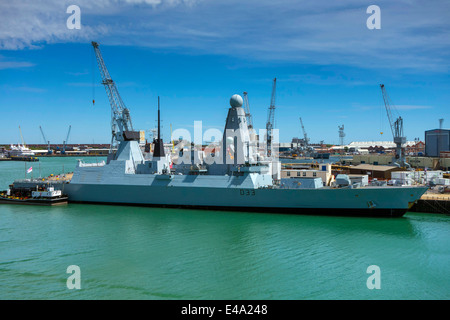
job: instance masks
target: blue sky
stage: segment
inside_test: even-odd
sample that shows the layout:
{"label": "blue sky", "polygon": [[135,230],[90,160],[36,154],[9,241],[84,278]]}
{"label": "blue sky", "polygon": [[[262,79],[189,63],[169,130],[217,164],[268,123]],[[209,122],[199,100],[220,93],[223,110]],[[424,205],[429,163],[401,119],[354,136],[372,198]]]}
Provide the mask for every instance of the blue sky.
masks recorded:
{"label": "blue sky", "polygon": [[[69,143],[108,143],[110,139],[110,108],[100,77],[90,41],[99,41],[103,57],[125,103],[130,110],[135,129],[150,130],[156,125],[157,95],[161,97],[164,140],[170,136],[170,127],[192,129],[194,121],[203,121],[203,128],[223,128],[230,96],[247,90],[255,126],[261,129],[265,128],[273,78],[277,77],[276,126],[280,131],[280,141],[289,142],[293,136],[301,136],[299,117],[303,119],[306,131],[313,142],[339,143],[338,126],[344,124],[346,135],[345,141],[392,140],[379,84],[384,83],[393,103],[404,120],[405,133],[408,139],[423,138],[425,130],[437,128],[439,118],[444,118],[444,127],[449,127],[450,79],[450,3],[446,1],[364,1],[348,0],[331,4],[327,1],[209,0],[134,0],[65,1],[54,0],[41,1],[23,0],[0,3],[0,143],[19,143],[19,124],[27,143],[43,143],[39,128],[41,124],[50,143],[63,143],[69,125],[73,125]],[[377,4],[381,10],[381,30],[369,30],[366,26],[367,6]],[[73,3],[81,8],[81,30],[68,30],[66,9]]]}

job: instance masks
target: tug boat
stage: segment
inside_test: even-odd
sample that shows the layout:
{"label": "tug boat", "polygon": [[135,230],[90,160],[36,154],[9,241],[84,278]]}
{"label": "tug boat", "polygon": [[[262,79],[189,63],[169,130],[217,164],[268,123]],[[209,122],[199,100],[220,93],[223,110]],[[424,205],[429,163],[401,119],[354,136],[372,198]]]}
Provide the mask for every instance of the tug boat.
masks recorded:
{"label": "tug boat", "polygon": [[68,197],[62,194],[62,190],[55,190],[54,186],[40,187],[42,188],[36,187],[36,190],[31,190],[27,188],[16,188],[12,184],[8,190],[0,192],[0,203],[7,204],[18,204],[41,205],[56,205],[67,204]]}

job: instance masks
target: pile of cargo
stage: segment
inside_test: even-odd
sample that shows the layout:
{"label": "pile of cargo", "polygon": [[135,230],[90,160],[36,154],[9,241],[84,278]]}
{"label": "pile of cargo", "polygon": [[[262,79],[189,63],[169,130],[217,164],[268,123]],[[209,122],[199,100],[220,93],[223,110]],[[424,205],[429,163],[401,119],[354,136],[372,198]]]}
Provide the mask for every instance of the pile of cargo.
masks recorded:
{"label": "pile of cargo", "polygon": [[389,180],[388,184],[393,185],[412,185],[416,184],[439,185],[444,185],[450,186],[450,179],[443,177],[443,171],[395,171],[391,173],[391,180]]}

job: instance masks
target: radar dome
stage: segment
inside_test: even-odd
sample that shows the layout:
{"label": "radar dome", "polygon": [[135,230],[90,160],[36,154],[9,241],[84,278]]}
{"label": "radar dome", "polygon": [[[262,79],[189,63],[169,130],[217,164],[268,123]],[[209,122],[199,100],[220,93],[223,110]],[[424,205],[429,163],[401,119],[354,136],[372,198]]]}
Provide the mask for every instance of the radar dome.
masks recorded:
{"label": "radar dome", "polygon": [[242,107],[243,103],[243,100],[241,96],[237,94],[235,94],[231,97],[230,102],[231,107],[235,108]]}

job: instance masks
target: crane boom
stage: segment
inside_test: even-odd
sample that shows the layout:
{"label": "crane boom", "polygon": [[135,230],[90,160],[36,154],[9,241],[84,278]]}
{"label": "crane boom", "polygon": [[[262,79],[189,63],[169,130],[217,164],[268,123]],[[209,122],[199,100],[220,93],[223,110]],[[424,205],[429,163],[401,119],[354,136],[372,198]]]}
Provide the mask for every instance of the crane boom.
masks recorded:
{"label": "crane boom", "polygon": [[45,143],[47,143],[48,142],[44,134],[42,127],[41,126],[39,127],[42,135]]}
{"label": "crane boom", "polygon": [[402,145],[406,143],[406,138],[403,132],[403,120],[400,115],[393,123],[392,109],[389,97],[386,91],[384,84],[380,84],[380,86],[390,126],[393,137],[393,140],[396,145],[396,154],[395,158],[394,163],[401,167],[411,167],[406,161]]}
{"label": "crane boom", "polygon": [[386,110],[389,123],[390,127],[393,137],[395,137],[394,123],[393,120],[392,109],[390,104],[390,100],[385,88],[384,84],[380,84],[381,92],[382,90],[382,95]]}
{"label": "crane boom", "polygon": [[275,114],[275,109],[276,87],[276,78],[274,78],[273,81],[271,100],[270,106],[268,112],[268,119],[266,124],[267,144],[267,156],[271,156],[272,150],[272,143]]}
{"label": "crane boom", "polygon": [[20,125],[19,127],[20,136],[21,138],[23,147],[26,147],[23,137]]}
{"label": "crane boom", "polygon": [[248,94],[247,92],[243,92],[244,101],[244,105],[245,115],[246,116],[248,129],[250,129],[250,131],[253,127],[252,118],[250,111],[249,103],[248,98]]}
{"label": "crane boom", "polygon": [[63,147],[61,153],[65,154],[63,153],[65,153],[67,144],[69,137],[71,129],[71,125],[69,125],[69,127],[66,139],[63,143]]}
{"label": "crane boom", "polygon": [[92,42],[92,43],[102,79],[102,84],[104,85],[109,101],[111,109],[111,133],[112,131],[111,147],[110,151],[112,151],[113,147],[116,147],[119,141],[124,141],[139,140],[139,132],[134,132],[132,124],[129,110],[125,105],[119,93],[115,83],[112,79],[106,67],[97,42]]}
{"label": "crane boom", "polygon": [[40,125],[40,130],[42,134],[44,141],[44,142],[48,144],[48,154],[51,154],[52,152],[50,146],[50,141],[47,140],[44,134],[42,127]]}
{"label": "crane boom", "polygon": [[307,134],[304,127],[301,116],[300,119],[299,117],[300,121],[304,137],[304,141],[305,147],[308,147],[308,143],[309,145],[308,141]]}

